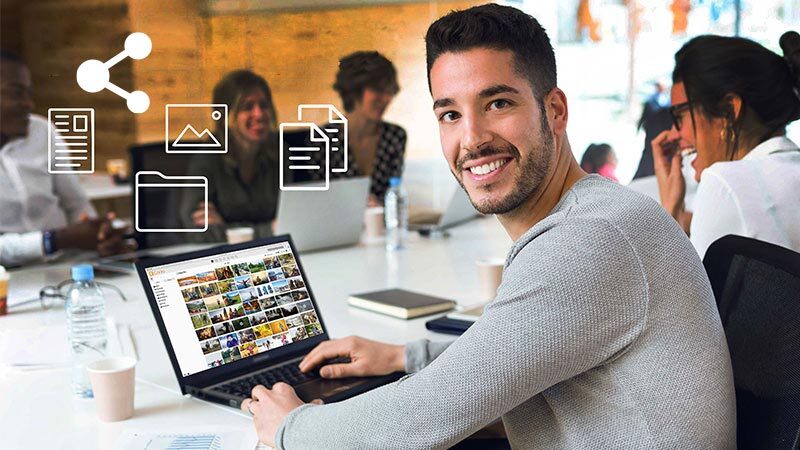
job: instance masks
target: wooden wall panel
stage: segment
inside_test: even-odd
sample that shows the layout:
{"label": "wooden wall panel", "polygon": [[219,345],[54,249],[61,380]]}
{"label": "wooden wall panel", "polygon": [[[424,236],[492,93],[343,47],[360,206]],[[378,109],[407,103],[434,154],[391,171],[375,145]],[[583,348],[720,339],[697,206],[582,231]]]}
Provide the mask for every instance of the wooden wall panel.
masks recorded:
{"label": "wooden wall panel", "polygon": [[412,158],[435,156],[439,151],[438,129],[432,113],[425,65],[424,34],[432,21],[451,10],[469,7],[479,2],[463,1],[374,6],[236,15],[213,16],[207,20],[209,29],[204,57],[205,90],[210,93],[214,85],[227,71],[239,68],[249,68],[265,77],[272,87],[280,120],[285,121],[295,120],[297,103],[331,103],[341,106],[338,96],[332,88],[340,57],[358,50],[377,50],[392,60],[397,68],[401,90],[387,112],[386,119],[401,125],[408,131],[408,156]]}
{"label": "wooden wall panel", "polygon": [[[21,53],[31,69],[36,113],[46,117],[48,108],[57,107],[95,107],[95,144],[96,169],[103,171],[106,159],[125,157],[130,143],[135,141],[136,133],[133,115],[129,112],[123,99],[107,91],[91,94],[80,89],[75,78],[77,67],[86,59],[108,60],[123,49],[123,42],[129,31],[126,4],[124,0],[92,0],[72,1],[41,0],[34,2],[20,2],[18,8],[18,18]],[[115,65],[111,72],[111,81],[129,92],[133,84],[130,60]]]}
{"label": "wooden wall panel", "polygon": [[[387,112],[386,119],[401,125],[408,131],[408,157],[415,158],[434,156],[439,152],[438,130],[431,110],[426,78],[423,36],[430,22],[451,10],[468,7],[479,2],[461,1],[426,2],[297,11],[279,11],[203,16],[200,0],[41,0],[19,4],[22,53],[31,63],[36,89],[37,111],[46,114],[47,107],[66,106],[89,106],[97,109],[97,166],[103,168],[105,159],[124,156],[129,144],[164,140],[164,110],[167,103],[210,103],[212,88],[226,72],[246,67],[265,77],[272,87],[280,121],[295,120],[298,103],[321,102],[341,104],[332,86],[340,57],[357,50],[378,50],[392,60],[397,68],[401,90]],[[126,90],[144,90],[151,98],[150,110],[142,114],[129,113],[123,100],[107,92],[89,94],[81,91],[75,80],[76,67],[85,59],[108,59],[122,49],[125,37],[132,31],[146,32],[153,42],[153,51],[146,59],[138,61],[125,60],[112,70],[112,80]]]}

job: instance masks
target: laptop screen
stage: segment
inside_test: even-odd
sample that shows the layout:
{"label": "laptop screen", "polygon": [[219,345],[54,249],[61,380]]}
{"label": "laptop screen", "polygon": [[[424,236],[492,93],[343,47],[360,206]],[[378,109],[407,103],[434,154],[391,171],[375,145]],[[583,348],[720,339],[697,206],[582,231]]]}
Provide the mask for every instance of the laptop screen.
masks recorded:
{"label": "laptop screen", "polygon": [[177,361],[184,377],[278,348],[324,333],[289,242],[280,242],[271,244],[169,264],[147,268],[146,272],[157,306],[172,344]]}

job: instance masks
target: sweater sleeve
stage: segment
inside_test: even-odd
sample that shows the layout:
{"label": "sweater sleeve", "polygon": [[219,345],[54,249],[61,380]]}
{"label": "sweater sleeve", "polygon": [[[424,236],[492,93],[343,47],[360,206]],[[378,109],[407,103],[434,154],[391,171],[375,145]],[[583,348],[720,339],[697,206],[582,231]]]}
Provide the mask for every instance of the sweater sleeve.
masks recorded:
{"label": "sweater sleeve", "polygon": [[34,231],[25,233],[10,233],[0,234],[0,265],[15,266],[21,265],[44,258],[44,252],[42,240],[42,231]]}
{"label": "sweater sleeve", "polygon": [[414,373],[421,370],[442,353],[452,342],[432,342],[426,339],[406,343],[405,351],[405,372],[410,373]]}
{"label": "sweater sleeve", "polygon": [[274,437],[278,448],[354,448],[387,449],[448,448],[549,387],[587,371],[622,354],[640,333],[645,320],[648,291],[637,255],[619,231],[606,222],[596,220],[554,226],[526,244],[512,258],[496,297],[479,320],[434,359],[426,344],[417,343],[429,356],[418,359],[432,361],[419,371],[396,382],[342,402],[325,405],[306,405],[293,411],[284,420]]}

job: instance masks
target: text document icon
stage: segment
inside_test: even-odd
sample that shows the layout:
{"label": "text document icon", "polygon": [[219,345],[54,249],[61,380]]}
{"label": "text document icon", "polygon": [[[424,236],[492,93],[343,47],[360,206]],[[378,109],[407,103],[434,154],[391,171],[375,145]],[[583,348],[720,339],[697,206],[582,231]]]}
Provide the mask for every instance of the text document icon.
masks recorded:
{"label": "text document icon", "polygon": [[227,153],[228,147],[228,105],[224,104],[167,104],[165,114],[165,145],[167,153]]}
{"label": "text document icon", "polygon": [[48,172],[53,174],[64,173],[82,173],[87,174],[94,173],[95,160],[94,117],[94,108],[49,108],[48,113]]}
{"label": "text document icon", "polygon": [[[342,152],[342,157],[343,165],[340,167],[331,166],[330,170],[333,172],[347,172],[348,168],[348,120],[337,108],[329,104],[304,104],[298,106],[298,122],[311,122],[312,120],[310,116],[315,113],[321,112],[327,116],[327,122],[323,130],[330,140],[330,150],[332,155]],[[331,159],[336,161],[336,158]]]}
{"label": "text document icon", "polygon": [[[135,227],[137,232],[205,232],[208,228],[208,179],[203,176],[167,176],[157,171],[140,171],[135,174]],[[188,190],[201,191],[205,206],[203,226],[178,226],[174,223],[161,222],[162,217],[174,215],[181,198]]]}
{"label": "text document icon", "polygon": [[[315,123],[280,123],[280,189],[286,191],[323,191],[329,189],[330,181],[329,165],[330,159],[330,139]],[[299,131],[305,139],[302,143],[294,143],[285,138],[288,130],[295,132]],[[293,180],[314,180],[307,183],[294,183]]]}

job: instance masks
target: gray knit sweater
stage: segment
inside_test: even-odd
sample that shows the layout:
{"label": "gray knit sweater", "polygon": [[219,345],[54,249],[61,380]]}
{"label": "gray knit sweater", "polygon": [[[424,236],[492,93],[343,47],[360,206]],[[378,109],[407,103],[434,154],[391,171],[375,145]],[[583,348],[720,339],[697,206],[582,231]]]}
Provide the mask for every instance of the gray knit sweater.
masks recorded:
{"label": "gray knit sweater", "polygon": [[534,449],[735,449],[735,403],[729,354],[711,289],[699,257],[680,227],[651,199],[593,175],[576,183],[551,213],[515,242],[507,258],[501,286],[482,318],[452,344],[419,341],[406,346],[407,371],[413,375],[341,403],[319,406],[307,404],[290,413],[275,435],[279,449],[400,449],[447,448],[501,416],[513,448]]}

